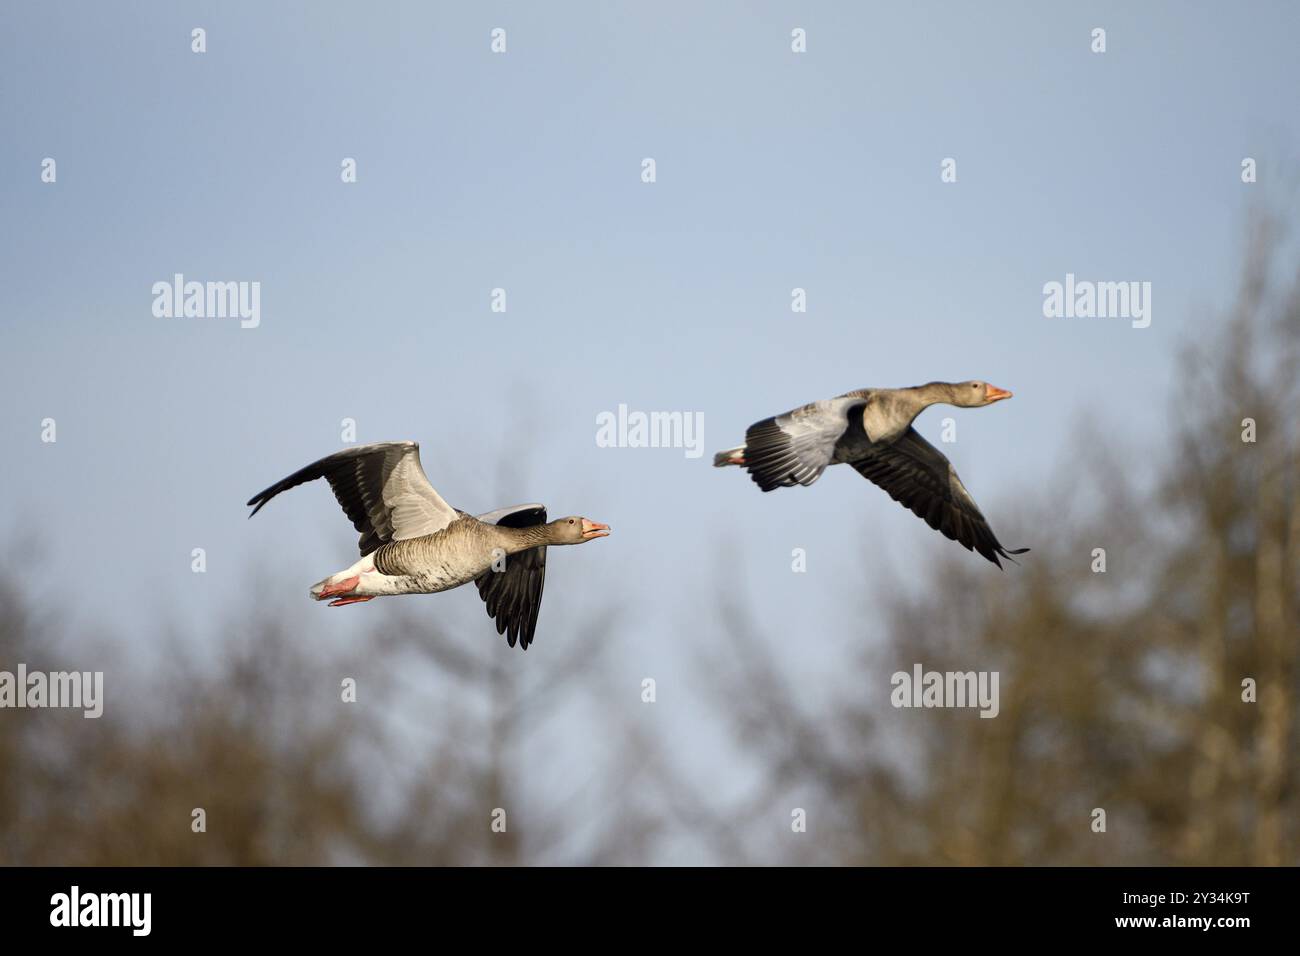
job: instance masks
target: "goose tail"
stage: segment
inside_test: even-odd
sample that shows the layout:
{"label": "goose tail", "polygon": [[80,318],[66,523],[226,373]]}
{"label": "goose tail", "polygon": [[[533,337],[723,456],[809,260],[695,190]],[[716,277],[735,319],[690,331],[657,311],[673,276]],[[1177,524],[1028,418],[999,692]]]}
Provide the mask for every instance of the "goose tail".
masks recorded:
{"label": "goose tail", "polygon": [[725,467],[731,465],[742,466],[746,464],[744,457],[745,446],[743,445],[730,449],[716,453],[714,457],[713,463],[715,467]]}

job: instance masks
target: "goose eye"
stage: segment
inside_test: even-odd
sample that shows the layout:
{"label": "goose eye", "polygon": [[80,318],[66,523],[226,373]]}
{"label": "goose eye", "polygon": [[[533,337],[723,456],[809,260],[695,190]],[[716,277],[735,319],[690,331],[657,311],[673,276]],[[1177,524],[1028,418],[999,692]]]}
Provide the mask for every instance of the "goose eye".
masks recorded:
{"label": "goose eye", "polygon": [[574,522],[574,520],[573,519],[569,519],[568,522],[571,526]]}

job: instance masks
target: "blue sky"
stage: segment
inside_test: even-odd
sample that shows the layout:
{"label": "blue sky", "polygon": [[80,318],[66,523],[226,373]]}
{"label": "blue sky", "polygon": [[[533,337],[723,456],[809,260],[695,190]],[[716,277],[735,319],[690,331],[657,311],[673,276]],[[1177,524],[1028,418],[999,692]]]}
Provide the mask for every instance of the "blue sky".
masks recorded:
{"label": "blue sky", "polygon": [[[618,679],[684,680],[693,653],[716,639],[715,585],[751,595],[771,633],[788,635],[789,668],[814,680],[881,626],[867,619],[844,628],[843,596],[881,563],[904,567],[953,547],[846,468],[830,471],[816,487],[763,495],[738,472],[709,468],[711,452],[738,443],[753,420],[853,388],[984,377],[1017,397],[983,411],[929,410],[917,425],[934,442],[943,416],[958,420],[958,443],[943,447],[1007,545],[1033,545],[1034,528],[1017,523],[1016,498],[1057,480],[1081,418],[1101,420],[1121,440],[1161,429],[1175,353],[1231,295],[1247,205],[1284,177],[1298,136],[1297,8],[1291,3],[1118,3],[656,4],[13,3],[0,11],[0,261],[5,262],[2,304],[6,531],[35,533],[52,575],[31,584],[81,631],[141,634],[141,615],[156,615],[200,641],[240,602],[254,569],[304,628],[343,641],[374,605],[328,611],[307,602],[306,586],[353,561],[355,537],[322,484],[279,499],[250,524],[241,502],[273,480],[339,447],[340,419],[356,419],[359,440],[419,439],[430,480],[453,505],[475,512],[532,499],[613,524],[611,539],[553,555],[536,647],[518,665],[533,668],[595,598],[626,608],[615,656]],[[235,320],[155,319],[150,286],[180,271],[189,279],[261,281],[261,327],[242,331]],[[1153,283],[1153,323],[1042,317],[1042,285],[1066,276]],[[619,407],[703,413],[706,454],[596,447],[596,416]],[[464,622],[466,640],[497,640],[472,591],[413,600]],[[1244,156],[1258,159],[1260,184],[1240,182]],[[808,550],[808,574],[790,573],[791,548]],[[190,573],[191,548],[207,549],[209,573]],[[342,158],[358,160],[358,183],[339,182]],[[807,289],[808,313],[790,312],[791,288]],[[506,28],[508,53],[489,52],[492,28]],[[956,158],[958,182],[940,183],[939,162]],[[42,158],[57,159],[58,183],[40,182]],[[57,419],[58,443],[41,444],[40,422]],[[807,30],[808,53],[790,52],[792,28]],[[1090,52],[1090,30],[1105,27],[1108,51]],[[207,29],[207,53],[190,52],[194,26]],[[508,312],[489,311],[494,287],[507,289]],[[642,158],[656,159],[657,182],[640,181]]]}

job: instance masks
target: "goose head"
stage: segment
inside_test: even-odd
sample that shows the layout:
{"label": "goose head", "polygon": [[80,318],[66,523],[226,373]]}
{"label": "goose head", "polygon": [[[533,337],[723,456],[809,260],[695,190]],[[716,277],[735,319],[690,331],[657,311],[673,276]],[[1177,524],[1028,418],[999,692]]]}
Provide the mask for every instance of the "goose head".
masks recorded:
{"label": "goose head", "polygon": [[610,527],[606,524],[596,522],[581,516],[571,516],[558,519],[550,523],[552,531],[552,543],[565,545],[580,544],[593,539],[610,535]]}
{"label": "goose head", "polygon": [[1013,393],[980,380],[973,380],[952,385],[950,404],[960,407],[983,407],[1005,399],[1011,398]]}

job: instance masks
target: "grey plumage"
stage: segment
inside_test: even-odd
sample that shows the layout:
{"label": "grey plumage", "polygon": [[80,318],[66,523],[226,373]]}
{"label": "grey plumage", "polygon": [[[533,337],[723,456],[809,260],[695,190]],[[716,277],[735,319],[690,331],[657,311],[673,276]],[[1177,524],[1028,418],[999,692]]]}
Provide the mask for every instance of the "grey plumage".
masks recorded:
{"label": "grey plumage", "polygon": [[759,421],[747,429],[745,445],[715,455],[714,466],[743,466],[763,492],[795,485],[812,485],[829,465],[847,463],[941,533],[1001,567],[1000,559],[1023,553],[1029,549],[1009,550],[1002,546],[946,457],[912,429],[912,420],[929,405],[944,402],[962,407],[979,407],[1010,397],[1010,393],[978,381],[958,383],[935,383],[908,389],[860,389]]}
{"label": "grey plumage", "polygon": [[547,545],[578,544],[608,534],[608,526],[576,516],[549,522],[543,504],[517,505],[475,517],[449,506],[430,485],[419,461],[418,445],[413,442],[383,442],[351,448],[320,459],[253,496],[248,503],[255,515],[276,494],[318,478],[325,478],[358,532],[361,562],[314,585],[310,595],[319,601],[335,597],[334,606],[354,603],[382,595],[441,592],[474,580],[489,614],[510,645],[526,649],[534,639],[544,583]]}
{"label": "grey plumage", "polygon": [[275,496],[284,491],[322,477],[328,481],[339,503],[360,534],[359,549],[363,556],[375,550],[383,543],[428,535],[447,527],[458,515],[430,485],[420,462],[418,442],[406,441],[374,443],[347,449],[325,457],[303,468],[252,497],[246,504],[254,507],[250,518]]}

